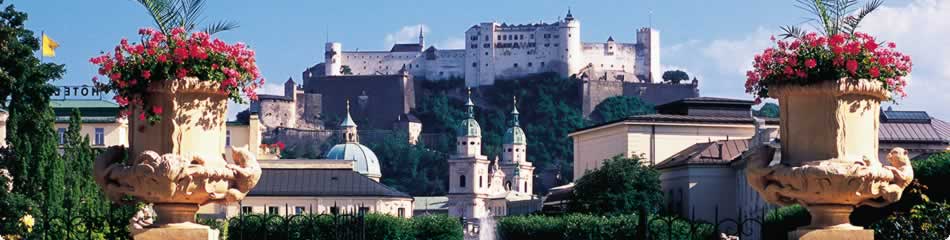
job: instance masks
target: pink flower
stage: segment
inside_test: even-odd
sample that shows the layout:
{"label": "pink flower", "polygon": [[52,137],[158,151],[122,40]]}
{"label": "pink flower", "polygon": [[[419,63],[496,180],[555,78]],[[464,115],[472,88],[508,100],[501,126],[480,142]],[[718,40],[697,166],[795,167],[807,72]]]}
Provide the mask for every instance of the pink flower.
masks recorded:
{"label": "pink flower", "polygon": [[157,57],[157,61],[161,63],[163,63],[167,61],[167,59],[166,55],[162,54]]}
{"label": "pink flower", "polygon": [[151,75],[150,71],[148,70],[144,70],[141,75],[143,79],[149,79]]}
{"label": "pink flower", "polygon": [[141,112],[138,117],[140,121],[144,121],[146,119],[145,114],[144,112]]}
{"label": "pink flower", "polygon": [[152,112],[157,115],[163,113],[163,108],[161,106],[155,105],[152,108]]}
{"label": "pink flower", "polygon": [[125,97],[116,95],[114,98],[115,102],[121,106],[125,106],[128,105],[129,102],[128,101]]}
{"label": "pink flower", "polygon": [[188,72],[187,70],[183,68],[179,68],[176,73],[176,77],[179,78],[183,78],[187,76]]}
{"label": "pink flower", "polygon": [[869,72],[872,78],[876,78],[880,77],[880,69],[876,66],[875,66],[871,68]]}
{"label": "pink flower", "polygon": [[856,74],[857,68],[858,68],[858,64],[856,60],[851,59],[846,62],[846,69],[852,74]]}
{"label": "pink flower", "polygon": [[888,47],[894,49],[892,48],[896,48],[896,44],[892,42],[889,42],[888,45]]}
{"label": "pink flower", "polygon": [[812,69],[816,67],[817,65],[817,63],[815,59],[808,59],[806,60],[805,61],[805,65],[808,69]]}

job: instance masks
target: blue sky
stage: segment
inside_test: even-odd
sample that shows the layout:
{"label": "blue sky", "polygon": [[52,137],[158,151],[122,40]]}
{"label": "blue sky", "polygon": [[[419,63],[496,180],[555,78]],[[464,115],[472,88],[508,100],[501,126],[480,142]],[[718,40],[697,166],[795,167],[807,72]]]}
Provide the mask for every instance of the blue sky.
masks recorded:
{"label": "blue sky", "polygon": [[[205,13],[208,20],[228,19],[238,22],[242,27],[215,36],[230,42],[244,41],[257,51],[259,66],[270,84],[264,90],[277,93],[278,85],[290,77],[298,79],[305,68],[322,61],[325,40],[343,42],[344,49],[385,50],[394,42],[414,41],[420,24],[425,29],[427,43],[442,47],[462,47],[464,30],[476,23],[492,21],[518,23],[550,22],[564,15],[569,7],[581,22],[582,41],[601,42],[612,36],[618,41],[633,42],[636,28],[652,25],[661,32],[662,64],[666,69],[683,69],[700,79],[701,95],[750,98],[743,91],[744,71],[750,67],[753,55],[769,45],[769,36],[778,33],[781,25],[802,23],[804,14],[789,1],[736,1],[680,0],[618,1],[374,1],[362,0],[340,1],[286,1],[208,0]],[[29,14],[28,27],[35,31],[44,31],[60,44],[56,57],[48,61],[66,64],[67,74],[56,85],[88,84],[96,69],[87,60],[101,51],[113,48],[122,37],[134,38],[138,28],[153,24],[135,0],[5,0]],[[887,6],[867,19],[864,29],[882,39],[896,42],[899,48],[913,57],[915,65],[908,98],[900,100],[896,109],[925,110],[942,119],[950,119],[950,95],[944,92],[950,88],[950,61],[942,56],[950,56],[950,47],[942,43],[950,37],[950,0],[889,0]],[[241,110],[233,106],[231,112]]]}

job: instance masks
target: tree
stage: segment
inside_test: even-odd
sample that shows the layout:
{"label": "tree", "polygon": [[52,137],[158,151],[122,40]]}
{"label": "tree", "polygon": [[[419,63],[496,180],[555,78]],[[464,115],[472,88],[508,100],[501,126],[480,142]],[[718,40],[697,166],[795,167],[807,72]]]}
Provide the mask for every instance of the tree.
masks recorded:
{"label": "tree", "polygon": [[591,115],[594,120],[599,123],[609,122],[625,118],[629,116],[648,114],[656,113],[654,105],[644,101],[635,96],[615,96],[606,99],[595,107],[595,108]]}
{"label": "tree", "polygon": [[583,177],[575,181],[574,197],[568,208],[573,212],[580,212],[602,214],[618,214],[635,213],[644,208],[652,212],[656,210],[659,204],[664,200],[659,178],[659,172],[651,167],[645,166],[638,157],[628,158],[616,156],[611,159],[606,160],[599,169],[587,172]]}
{"label": "tree", "polygon": [[448,175],[448,154],[432,150],[422,144],[410,145],[407,140],[407,136],[402,132],[384,137],[382,141],[370,142],[368,147],[374,151],[379,159],[382,176],[382,182],[386,185],[414,196],[432,196],[445,195]]}
{"label": "tree", "polygon": [[774,103],[765,103],[763,106],[753,112],[755,116],[764,117],[774,118],[778,118],[780,115],[780,109],[778,105]]}
{"label": "tree", "polygon": [[105,212],[104,207],[108,207],[109,203],[94,181],[92,168],[96,153],[90,146],[89,137],[81,135],[81,116],[78,109],[73,109],[70,117],[70,121],[68,129],[65,133],[65,138],[62,158],[66,160],[66,170],[65,179],[66,193],[64,201],[64,207],[77,213],[86,214],[97,216]]}
{"label": "tree", "polygon": [[682,81],[689,80],[689,75],[685,72],[681,70],[671,70],[663,73],[662,78],[665,82],[669,83],[678,84]]}
{"label": "tree", "polygon": [[351,68],[347,65],[342,65],[341,69],[340,74],[345,75],[351,75],[353,74]]}
{"label": "tree", "polygon": [[54,79],[59,79],[65,71],[63,65],[42,62],[34,56],[39,47],[39,43],[33,32],[25,28],[26,14],[15,10],[12,6],[7,6],[0,14],[0,45],[3,49],[0,54],[0,94],[9,93],[9,101],[8,141],[15,155],[24,156],[8,166],[14,181],[14,192],[36,199],[40,209],[47,209],[50,216],[60,216],[63,211],[62,206],[64,186],[63,178],[64,164],[57,154],[57,140],[53,125],[54,115],[50,103],[50,97],[56,89],[48,83]]}
{"label": "tree", "polygon": [[[146,10],[154,22],[157,28],[166,35],[170,35],[172,28],[181,27],[190,32],[194,31],[203,19],[202,13],[205,1],[201,0],[137,0]],[[229,21],[218,21],[203,28],[201,31],[212,34],[233,29],[238,27],[237,23]]]}

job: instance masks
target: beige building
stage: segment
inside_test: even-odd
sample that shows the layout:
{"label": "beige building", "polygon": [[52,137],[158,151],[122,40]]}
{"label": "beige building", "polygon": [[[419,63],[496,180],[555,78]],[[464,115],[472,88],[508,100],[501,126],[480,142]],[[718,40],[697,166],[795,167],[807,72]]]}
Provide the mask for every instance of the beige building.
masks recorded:
{"label": "beige building", "polygon": [[129,127],[127,118],[118,117],[119,108],[118,104],[103,100],[97,99],[65,99],[63,100],[51,100],[50,104],[54,111],[55,115],[55,128],[61,145],[65,141],[64,136],[69,127],[70,116],[73,109],[78,109],[81,116],[81,135],[88,136],[90,144],[94,147],[99,148],[116,145],[127,146]]}
{"label": "beige building", "polygon": [[[631,116],[624,119],[593,126],[575,131],[568,135],[573,139],[574,157],[574,179],[579,179],[588,171],[598,168],[605,160],[617,155],[631,156],[637,155],[650,164],[658,164],[678,152],[696,143],[732,139],[748,139],[754,135],[753,119],[749,116],[753,101],[708,97],[689,98],[658,106],[657,107],[658,114]],[[777,127],[777,121],[773,119],[768,122],[770,127]]]}
{"label": "beige building", "polygon": [[353,170],[354,161],[338,160],[279,160],[260,162],[263,172],[260,180],[243,201],[226,205],[205,205],[199,213],[210,217],[233,217],[242,214],[268,214],[289,215],[307,213],[323,214],[360,212],[367,213],[380,213],[409,218],[413,216],[413,198],[407,194],[397,191]]}

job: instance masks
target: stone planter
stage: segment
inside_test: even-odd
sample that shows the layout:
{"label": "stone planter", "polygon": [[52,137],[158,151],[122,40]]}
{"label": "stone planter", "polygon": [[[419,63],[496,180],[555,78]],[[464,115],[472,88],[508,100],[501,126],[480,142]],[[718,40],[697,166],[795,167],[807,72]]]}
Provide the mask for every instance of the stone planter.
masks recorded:
{"label": "stone planter", "polygon": [[779,100],[780,110],[781,158],[780,164],[770,166],[777,149],[767,145],[753,147],[744,157],[748,158],[747,176],[749,184],[760,193],[767,202],[780,205],[801,204],[812,214],[812,223],[790,234],[790,239],[866,239],[873,238],[873,232],[850,224],[849,215],[856,206],[866,205],[880,207],[898,201],[903,190],[913,178],[913,172],[905,150],[898,148],[892,150],[888,156],[889,165],[883,165],[878,158],[878,137],[880,102],[888,98],[888,92],[875,82],[864,80],[841,80],[801,86],[785,86],[770,88],[770,96]]}
{"label": "stone planter", "polygon": [[124,161],[126,150],[120,146],[110,147],[96,159],[94,167],[96,182],[113,201],[120,201],[126,194],[140,200],[154,204],[157,220],[150,226],[134,225],[133,234],[135,239],[217,239],[217,233],[205,226],[194,223],[197,210],[202,205],[213,202],[227,203],[240,200],[255,186],[261,175],[261,170],[254,155],[246,149],[233,149],[233,163],[229,163],[224,159],[225,125],[225,113],[227,109],[227,96],[219,91],[216,84],[191,78],[186,78],[152,86],[148,93],[149,103],[163,107],[162,121],[152,124],[138,119],[138,109],[130,118],[130,138],[129,161]]}

